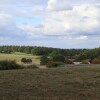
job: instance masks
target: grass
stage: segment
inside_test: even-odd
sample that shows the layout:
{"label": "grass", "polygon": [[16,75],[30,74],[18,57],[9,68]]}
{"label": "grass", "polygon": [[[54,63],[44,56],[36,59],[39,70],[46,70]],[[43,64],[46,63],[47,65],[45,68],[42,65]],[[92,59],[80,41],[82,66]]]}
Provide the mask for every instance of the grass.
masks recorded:
{"label": "grass", "polygon": [[39,59],[40,57],[39,56],[35,56],[31,54],[28,54],[16,52],[17,53],[10,54],[6,54],[0,53],[0,60],[17,60],[15,61],[20,62],[22,58],[28,58],[32,59],[33,63],[39,64]]}
{"label": "grass", "polygon": [[44,69],[30,69],[16,70],[0,71],[0,100],[100,100],[100,67],[78,67],[76,68],[62,68]]}

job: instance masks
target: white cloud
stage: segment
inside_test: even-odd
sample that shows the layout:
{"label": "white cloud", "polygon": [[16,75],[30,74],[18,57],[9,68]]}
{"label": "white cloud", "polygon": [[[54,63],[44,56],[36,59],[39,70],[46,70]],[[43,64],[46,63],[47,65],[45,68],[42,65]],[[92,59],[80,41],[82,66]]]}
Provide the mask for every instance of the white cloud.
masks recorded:
{"label": "white cloud", "polygon": [[86,36],[81,36],[74,39],[78,40],[87,40],[89,38]]}
{"label": "white cloud", "polygon": [[79,41],[88,40],[88,36],[87,36],[82,35],[77,37],[73,37],[69,36],[71,37],[67,36],[63,36],[59,37],[59,40],[67,41],[71,40],[72,41]]}
{"label": "white cloud", "polygon": [[[50,12],[50,14],[46,20],[44,24],[45,28],[44,27],[45,34],[50,35],[62,35],[73,34],[88,33],[92,33],[90,34],[97,32],[95,31],[99,28],[100,22],[100,6],[98,5],[88,5],[84,4],[84,5],[77,6],[73,6],[73,9],[72,10],[68,10],[54,11]],[[57,5],[57,1],[59,0],[55,0],[55,1]],[[52,0],[50,1],[53,2]]]}
{"label": "white cloud", "polygon": [[47,9],[51,11],[58,11],[65,10],[69,10],[74,6],[76,6],[84,4],[95,4],[100,3],[100,1],[98,0],[49,0],[48,3]]}
{"label": "white cloud", "polygon": [[34,27],[28,24],[22,24],[18,27],[25,32],[25,34],[26,32],[28,36],[35,37],[35,35],[42,35],[40,33],[44,34],[43,33],[43,27],[41,25],[36,27]]}

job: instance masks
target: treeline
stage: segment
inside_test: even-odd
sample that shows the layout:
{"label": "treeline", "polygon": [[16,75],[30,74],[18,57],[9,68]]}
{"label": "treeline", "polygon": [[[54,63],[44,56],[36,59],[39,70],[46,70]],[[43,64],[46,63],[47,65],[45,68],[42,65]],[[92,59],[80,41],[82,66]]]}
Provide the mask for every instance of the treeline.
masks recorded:
{"label": "treeline", "polygon": [[96,58],[100,59],[100,48],[90,49],[61,49],[57,48],[45,47],[29,46],[0,46],[0,53],[8,53],[8,54],[16,52],[21,52],[25,53],[30,54],[41,56],[45,55],[48,56],[53,56],[59,54],[64,56],[66,60],[67,59],[72,59],[76,61],[80,61],[84,60],[89,59],[90,61]]}

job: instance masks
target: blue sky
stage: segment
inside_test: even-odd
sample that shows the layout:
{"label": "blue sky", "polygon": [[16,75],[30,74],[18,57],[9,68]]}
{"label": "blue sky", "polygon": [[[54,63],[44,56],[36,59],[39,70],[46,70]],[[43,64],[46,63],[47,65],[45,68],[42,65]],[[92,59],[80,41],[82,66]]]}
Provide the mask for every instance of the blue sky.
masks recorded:
{"label": "blue sky", "polygon": [[53,47],[62,48],[91,48],[100,47],[100,0],[1,0],[0,3],[0,45],[22,45],[41,46]]}

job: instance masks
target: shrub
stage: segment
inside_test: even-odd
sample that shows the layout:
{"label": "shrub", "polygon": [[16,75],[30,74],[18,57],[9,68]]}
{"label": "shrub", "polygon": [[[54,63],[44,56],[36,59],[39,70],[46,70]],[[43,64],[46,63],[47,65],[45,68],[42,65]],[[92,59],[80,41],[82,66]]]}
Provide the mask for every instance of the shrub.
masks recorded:
{"label": "shrub", "polygon": [[30,59],[26,59],[27,64],[28,63],[32,63],[32,60]]}
{"label": "shrub", "polygon": [[21,62],[26,63],[32,63],[32,60],[30,59],[23,58],[22,57]]}
{"label": "shrub", "polygon": [[83,60],[81,64],[89,64],[89,61],[85,60]]}
{"label": "shrub", "polygon": [[73,61],[70,60],[66,60],[65,63],[68,64],[73,64]]}
{"label": "shrub", "polygon": [[0,61],[0,70],[4,70],[15,69],[21,69],[23,67],[19,65],[14,61],[3,60],[5,61]]}
{"label": "shrub", "polygon": [[35,69],[40,68],[36,65],[34,64],[30,65],[26,68]]}
{"label": "shrub", "polygon": [[64,63],[62,62],[56,62],[50,61],[47,63],[47,67],[50,68],[55,68],[61,66],[59,65],[64,65]]}
{"label": "shrub", "polygon": [[100,60],[98,59],[94,59],[92,62],[92,64],[100,64]]}
{"label": "shrub", "polygon": [[48,61],[48,57],[46,56],[42,56],[40,59],[40,65],[46,65]]}
{"label": "shrub", "polygon": [[26,58],[23,58],[22,57],[21,62],[26,63],[27,61],[27,59]]}

